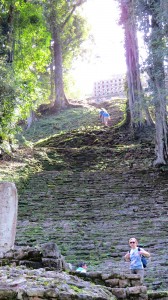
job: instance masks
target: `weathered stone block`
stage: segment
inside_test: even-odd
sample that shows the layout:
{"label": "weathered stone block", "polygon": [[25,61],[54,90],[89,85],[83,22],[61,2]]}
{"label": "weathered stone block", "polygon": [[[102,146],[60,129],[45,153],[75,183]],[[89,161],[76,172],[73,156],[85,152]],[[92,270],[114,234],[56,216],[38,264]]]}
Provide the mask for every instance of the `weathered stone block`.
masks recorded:
{"label": "weathered stone block", "polygon": [[101,272],[88,272],[87,275],[91,278],[97,278],[102,279]]}
{"label": "weathered stone block", "polygon": [[114,287],[118,287],[119,285],[119,279],[108,279],[110,280],[106,280],[105,282],[107,286]]}
{"label": "weathered stone block", "polygon": [[62,263],[61,259],[56,259],[46,258],[42,258],[42,261],[43,267],[54,268],[57,270],[62,270]]}
{"label": "weathered stone block", "polygon": [[17,299],[17,293],[15,291],[11,290],[7,289],[9,290],[5,289],[1,289],[0,292],[0,298],[1,300],[10,299],[14,300]]}
{"label": "weathered stone block", "polygon": [[140,275],[136,274],[126,274],[125,277],[130,280],[139,280],[140,279]]}
{"label": "weathered stone block", "polygon": [[[139,299],[142,300],[148,300],[148,294],[147,293],[145,294],[141,293],[143,294],[139,294]],[[163,299],[162,298],[162,300],[163,300]],[[165,299],[164,298],[164,300],[165,300]]]}
{"label": "weathered stone block", "polygon": [[147,287],[145,286],[140,286],[140,289],[141,293],[147,293]]}
{"label": "weathered stone block", "polygon": [[17,191],[16,187],[14,183],[6,182],[0,182],[0,234],[0,249],[1,255],[11,249],[14,245],[16,233],[17,214],[18,206],[18,200]]}
{"label": "weathered stone block", "polygon": [[40,262],[35,262],[27,260],[22,260],[24,261],[19,261],[19,265],[21,266],[25,266],[29,268],[36,269],[41,268],[42,267],[42,263]]}
{"label": "weathered stone block", "polygon": [[149,291],[148,294],[148,299],[151,300],[159,300],[157,299],[164,300],[168,300],[168,291]]}
{"label": "weathered stone block", "polygon": [[30,297],[34,297],[43,298],[44,296],[44,289],[34,288],[30,288],[28,289],[27,290],[27,295]]}
{"label": "weathered stone block", "polygon": [[51,299],[58,298],[59,292],[60,291],[56,288],[57,289],[49,289],[45,291],[44,295],[44,299]]}
{"label": "weathered stone block", "polygon": [[42,300],[42,298],[37,296],[33,297],[31,297],[30,300]]}
{"label": "weathered stone block", "polygon": [[140,286],[134,286],[136,287],[131,287],[127,288],[127,295],[137,295],[141,293],[141,291]]}
{"label": "weathered stone block", "polygon": [[126,280],[119,280],[119,286],[120,288],[124,288],[130,286],[129,280],[125,279]]}
{"label": "weathered stone block", "polygon": [[122,299],[126,299],[127,298],[126,295],[126,289],[122,288],[113,288],[111,289],[113,296],[114,294],[117,298]]}
{"label": "weathered stone block", "polygon": [[102,279],[105,280],[110,279],[110,274],[103,273],[102,275]]}
{"label": "weathered stone block", "polygon": [[127,277],[126,278],[125,274],[118,273],[112,272],[113,273],[103,274],[102,273],[102,278],[103,280],[112,279],[117,279],[115,278],[122,279],[126,279]]}
{"label": "weathered stone block", "polygon": [[57,259],[61,258],[61,255],[59,250],[57,246],[54,242],[49,242],[41,245],[41,250],[43,257],[51,258],[55,258]]}
{"label": "weathered stone block", "polygon": [[131,286],[138,286],[142,285],[141,281],[140,280],[140,276],[139,278],[135,280],[131,280]]}

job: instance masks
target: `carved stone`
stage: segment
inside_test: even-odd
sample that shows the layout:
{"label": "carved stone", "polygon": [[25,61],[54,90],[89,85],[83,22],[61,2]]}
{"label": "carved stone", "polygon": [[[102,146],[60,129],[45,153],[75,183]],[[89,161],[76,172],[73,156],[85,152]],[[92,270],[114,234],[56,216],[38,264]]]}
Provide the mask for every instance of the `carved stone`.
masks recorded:
{"label": "carved stone", "polygon": [[16,233],[17,216],[18,202],[17,190],[15,185],[14,183],[6,182],[0,182],[0,254],[1,256],[6,252],[11,249],[14,245]]}

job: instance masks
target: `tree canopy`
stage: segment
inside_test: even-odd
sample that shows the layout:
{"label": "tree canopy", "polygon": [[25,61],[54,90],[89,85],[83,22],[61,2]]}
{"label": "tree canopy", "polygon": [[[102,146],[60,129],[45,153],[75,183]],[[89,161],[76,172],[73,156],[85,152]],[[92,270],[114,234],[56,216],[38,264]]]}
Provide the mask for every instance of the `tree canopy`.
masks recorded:
{"label": "tree canopy", "polygon": [[[9,132],[12,133],[18,120],[26,118],[31,110],[35,109],[42,103],[48,102],[52,100],[59,107],[63,106],[63,101],[59,104],[60,98],[57,91],[60,89],[60,81],[62,84],[62,93],[65,97],[63,86],[63,75],[70,69],[73,58],[81,53],[80,46],[82,42],[86,39],[88,30],[85,21],[75,9],[85,1],[38,1],[10,0],[7,2],[1,0],[0,27],[1,34],[0,45],[0,67],[1,71],[0,86],[1,91],[0,95],[1,121],[0,135],[2,139],[8,138]],[[55,56],[53,49],[55,47]],[[60,46],[61,52],[58,51]],[[56,75],[60,75],[61,69],[61,77]]]}

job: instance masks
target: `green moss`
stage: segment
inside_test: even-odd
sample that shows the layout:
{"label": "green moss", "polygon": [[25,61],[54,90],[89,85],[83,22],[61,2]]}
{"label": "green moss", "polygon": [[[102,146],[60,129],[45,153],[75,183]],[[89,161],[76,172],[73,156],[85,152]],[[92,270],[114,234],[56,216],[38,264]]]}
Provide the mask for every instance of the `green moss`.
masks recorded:
{"label": "green moss", "polygon": [[148,290],[147,293],[151,300],[152,299],[160,299],[166,297],[168,297],[168,291],[161,290],[159,291],[154,291]]}
{"label": "green moss", "polygon": [[116,247],[114,245],[110,247],[110,251],[113,253],[114,252],[116,252]]}
{"label": "green moss", "polygon": [[82,291],[82,289],[74,285],[70,284],[69,287],[77,293],[81,293]]}
{"label": "green moss", "polygon": [[35,237],[41,235],[43,235],[43,230],[40,226],[36,226],[32,225],[31,227],[27,227],[24,231],[25,238],[26,236],[29,237]]}

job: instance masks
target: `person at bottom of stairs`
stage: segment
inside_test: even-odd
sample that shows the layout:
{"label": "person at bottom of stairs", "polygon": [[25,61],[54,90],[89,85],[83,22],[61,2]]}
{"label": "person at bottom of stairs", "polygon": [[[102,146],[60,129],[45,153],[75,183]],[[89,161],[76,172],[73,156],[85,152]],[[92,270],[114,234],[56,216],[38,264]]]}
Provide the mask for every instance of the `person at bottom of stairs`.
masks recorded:
{"label": "person at bottom of stairs", "polygon": [[150,257],[150,253],[145,250],[142,248],[138,247],[138,242],[136,238],[130,238],[129,241],[130,250],[128,251],[124,257],[126,261],[130,261],[130,270],[132,274],[136,274],[140,275],[140,280],[142,285],[144,281],[144,267],[142,261],[142,255],[148,258]]}

